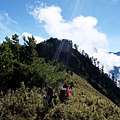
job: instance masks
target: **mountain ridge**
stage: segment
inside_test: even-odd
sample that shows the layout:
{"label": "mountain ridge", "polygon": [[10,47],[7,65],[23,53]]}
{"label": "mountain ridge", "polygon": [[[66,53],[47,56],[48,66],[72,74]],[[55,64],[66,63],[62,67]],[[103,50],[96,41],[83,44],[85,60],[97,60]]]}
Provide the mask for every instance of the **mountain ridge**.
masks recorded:
{"label": "mountain ridge", "polygon": [[86,78],[91,85],[100,92],[105,95],[114,102],[115,102],[118,106],[120,102],[119,97],[120,99],[120,89],[117,87],[115,82],[109,78],[109,76],[105,73],[103,68],[99,68],[99,62],[95,59],[91,57],[89,57],[89,55],[82,50],[81,54],[77,49],[75,49],[72,47],[73,45],[72,41],[67,40],[63,39],[64,40],[59,40],[56,38],[51,38],[39,44],[37,44],[37,49],[39,56],[40,57],[44,57],[46,61],[47,62],[52,61],[53,65],[59,62],[64,63],[62,64],[66,65],[66,69],[70,70],[81,76],[87,77]]}

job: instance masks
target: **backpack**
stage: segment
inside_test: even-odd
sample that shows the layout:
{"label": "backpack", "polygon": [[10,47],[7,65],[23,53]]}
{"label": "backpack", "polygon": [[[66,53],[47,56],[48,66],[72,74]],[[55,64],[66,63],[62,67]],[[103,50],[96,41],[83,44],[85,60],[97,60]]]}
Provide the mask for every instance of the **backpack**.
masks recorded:
{"label": "backpack", "polygon": [[67,99],[69,99],[70,95],[70,89],[69,88],[67,89],[66,90]]}

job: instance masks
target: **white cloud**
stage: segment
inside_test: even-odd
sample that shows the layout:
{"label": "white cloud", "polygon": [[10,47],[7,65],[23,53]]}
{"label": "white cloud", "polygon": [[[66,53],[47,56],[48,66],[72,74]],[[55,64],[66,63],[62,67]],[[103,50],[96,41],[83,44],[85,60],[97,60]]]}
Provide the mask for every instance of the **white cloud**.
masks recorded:
{"label": "white cloud", "polygon": [[12,31],[11,24],[14,25],[12,24],[17,24],[17,22],[13,20],[9,17],[8,13],[2,12],[0,12],[0,41],[4,41],[2,40],[6,37],[4,36],[10,36],[14,34],[15,32],[13,29]]}
{"label": "white cloud", "polygon": [[[44,23],[44,27],[47,32],[50,36],[56,37],[60,39],[71,39],[75,42],[73,43],[79,44],[80,48],[84,49],[87,52],[93,52],[92,48],[93,49],[95,47],[98,49],[102,47],[104,49],[106,49],[107,43],[107,36],[103,33],[99,32],[95,27],[97,23],[97,19],[91,16],[86,17],[82,16],[77,17],[70,21],[67,21],[62,18],[61,13],[62,10],[58,7],[52,6],[50,7],[47,6],[43,7],[38,7],[34,9],[35,10],[29,13],[40,23]],[[88,51],[90,50],[90,47],[92,51]]]}
{"label": "white cloud", "polygon": [[104,70],[107,74],[110,70],[112,70],[114,66],[120,66],[120,56],[118,56],[114,54],[113,53],[109,54],[105,52],[100,52],[100,51],[97,53],[93,53],[92,56],[94,56],[96,58],[100,61],[101,65],[104,65]]}
{"label": "white cloud", "polygon": [[5,34],[6,35],[11,33],[12,31],[8,28],[6,27],[8,26],[6,26],[0,22],[0,34],[4,34],[3,35]]}
{"label": "white cloud", "polygon": [[[36,43],[39,43],[44,41],[45,39],[42,38],[38,36],[35,36],[33,35],[36,41]],[[22,35],[23,36],[28,37],[32,37],[32,34],[31,34],[27,32],[23,32]]]}
{"label": "white cloud", "polygon": [[[77,17],[70,21],[68,21],[64,20],[61,14],[62,11],[60,7],[52,6],[49,7],[45,5],[44,7],[42,3],[42,6],[34,8],[29,14],[31,14],[37,21],[39,23],[44,27],[46,31],[50,36],[55,37],[59,39],[68,39],[73,40],[73,43],[79,45],[80,49],[82,49],[91,56],[97,57],[101,64],[103,64],[105,67],[105,72],[109,72],[113,67],[115,65],[119,65],[120,67],[120,57],[117,56],[112,54],[109,55],[107,52],[108,52],[108,39],[106,34],[99,31],[98,30],[96,27],[97,23],[98,22],[96,18],[91,16],[86,16],[88,17],[82,16],[83,15]],[[97,54],[94,50],[95,47],[98,51]]]}
{"label": "white cloud", "polygon": [[3,20],[5,20],[5,22],[7,25],[12,23],[17,24],[17,22],[13,20],[9,17],[8,13],[3,12],[5,13],[3,13],[4,17],[3,15]]}

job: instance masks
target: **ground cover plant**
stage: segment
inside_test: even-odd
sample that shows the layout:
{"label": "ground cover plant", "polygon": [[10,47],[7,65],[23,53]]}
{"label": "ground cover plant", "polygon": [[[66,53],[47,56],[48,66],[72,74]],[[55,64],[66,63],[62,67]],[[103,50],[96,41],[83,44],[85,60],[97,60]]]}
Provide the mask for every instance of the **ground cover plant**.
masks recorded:
{"label": "ground cover plant", "polygon": [[[67,77],[69,78],[65,80],[70,84],[72,81],[73,85],[73,86],[71,90],[71,95],[70,100],[69,100],[65,103],[60,103],[59,97],[57,100],[57,105],[54,106],[54,108],[49,108],[47,111],[46,109],[43,105],[42,100],[43,100],[43,96],[46,92],[44,88],[41,92],[40,88],[34,87],[30,89],[30,88],[25,87],[24,83],[21,83],[21,87],[15,91],[8,90],[5,96],[0,98],[0,119],[15,120],[42,120],[40,119],[49,120],[68,120],[66,119],[73,120],[77,120],[75,119],[84,120],[114,120],[119,120],[120,118],[120,108],[118,107],[112,102],[107,98],[93,88],[87,81],[80,77],[74,74],[73,75],[72,77]],[[59,89],[57,89],[57,95],[59,95]]]}

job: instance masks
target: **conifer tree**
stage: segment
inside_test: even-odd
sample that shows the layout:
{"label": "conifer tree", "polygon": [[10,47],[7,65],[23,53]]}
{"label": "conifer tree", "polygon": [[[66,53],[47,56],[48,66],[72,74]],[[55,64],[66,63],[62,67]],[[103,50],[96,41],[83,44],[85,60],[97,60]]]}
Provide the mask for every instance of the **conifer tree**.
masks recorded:
{"label": "conifer tree", "polygon": [[19,37],[17,34],[14,34],[12,37],[12,48],[11,48],[15,58],[13,58],[19,60],[20,56],[20,50]]}
{"label": "conifer tree", "polygon": [[27,37],[27,39],[26,39],[25,35],[23,38],[24,42],[25,52],[25,56],[24,56],[26,60],[27,64],[31,64],[37,57],[36,44],[35,38],[33,36],[31,37]]}
{"label": "conifer tree", "polygon": [[3,90],[6,90],[8,86],[9,85],[7,85],[9,81],[11,78],[12,74],[14,70],[13,62],[13,58],[14,56],[11,49],[10,48],[8,43],[7,42],[3,42],[0,46],[0,64],[1,62],[0,67],[0,86],[2,86]]}

